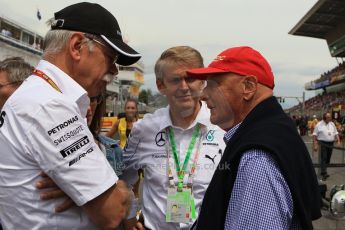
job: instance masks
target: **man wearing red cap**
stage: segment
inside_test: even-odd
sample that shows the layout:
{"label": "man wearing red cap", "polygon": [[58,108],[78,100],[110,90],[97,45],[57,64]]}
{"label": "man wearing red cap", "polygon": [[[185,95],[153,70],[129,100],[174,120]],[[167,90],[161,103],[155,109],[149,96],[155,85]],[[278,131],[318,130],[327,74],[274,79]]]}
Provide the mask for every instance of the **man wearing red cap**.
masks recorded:
{"label": "man wearing red cap", "polygon": [[[211,122],[219,126],[226,131],[225,138],[227,147],[205,195],[199,217],[195,225],[195,229],[299,229],[313,229],[312,220],[320,218],[320,199],[316,176],[306,147],[296,130],[295,126],[285,113],[273,95],[274,77],[269,64],[260,53],[249,47],[237,47],[224,50],[207,68],[195,69],[188,71],[188,76],[207,80],[207,86],[203,92],[203,98],[211,112]],[[230,169],[222,166],[230,163]]]}

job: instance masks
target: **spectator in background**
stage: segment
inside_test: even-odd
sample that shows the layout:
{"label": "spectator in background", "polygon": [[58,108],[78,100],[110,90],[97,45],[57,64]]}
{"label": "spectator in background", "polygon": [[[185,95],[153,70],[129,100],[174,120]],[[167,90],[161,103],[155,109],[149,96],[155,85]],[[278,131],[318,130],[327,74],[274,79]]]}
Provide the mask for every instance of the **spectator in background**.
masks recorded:
{"label": "spectator in background", "polygon": [[136,100],[132,99],[127,99],[126,103],[125,104],[125,116],[120,118],[118,116],[118,118],[112,127],[106,134],[106,136],[112,138],[116,133],[117,132],[119,133],[120,143],[120,147],[123,148],[125,147],[127,140],[128,137],[130,133],[134,123],[138,120],[138,104]]}
{"label": "spectator in background", "polygon": [[305,136],[307,132],[307,118],[305,116],[301,116],[300,118],[299,125],[298,123],[300,134],[301,136]]}
{"label": "spectator in background", "polygon": [[90,95],[96,95],[94,96],[90,96],[90,105],[87,112],[87,122],[91,132],[93,134],[96,141],[102,151],[105,155],[108,161],[114,170],[118,177],[121,175],[124,167],[123,160],[123,154],[122,150],[119,145],[119,141],[116,141],[106,136],[100,134],[101,128],[100,126],[102,117],[105,112],[106,102],[104,99],[105,87],[103,92],[97,95],[91,93]]}
{"label": "spectator in background", "polygon": [[1,34],[5,36],[7,35],[7,31],[4,27],[1,31]]}
{"label": "spectator in background", "polygon": [[12,32],[8,30],[4,29],[2,29],[1,32],[1,34],[8,37],[12,37]]}
{"label": "spectator in background", "polygon": [[318,122],[319,122],[316,115],[313,115],[313,118],[311,122],[310,129],[310,134],[312,135],[314,132],[314,130]]}
{"label": "spectator in background", "polygon": [[33,68],[21,58],[19,57],[12,57],[4,60],[0,62],[0,111],[7,100],[12,94],[29,75],[31,75],[32,71]]}
{"label": "spectator in background", "polygon": [[332,155],[334,142],[336,141],[338,146],[340,147],[340,140],[339,135],[337,129],[335,125],[332,121],[331,113],[327,112],[323,114],[323,120],[320,121],[316,126],[313,133],[313,151],[316,152],[318,151],[318,148],[320,148],[321,160],[320,165],[321,163],[321,171],[320,175],[322,180],[326,180],[329,176],[328,172],[327,174],[327,169],[326,164],[329,164]]}

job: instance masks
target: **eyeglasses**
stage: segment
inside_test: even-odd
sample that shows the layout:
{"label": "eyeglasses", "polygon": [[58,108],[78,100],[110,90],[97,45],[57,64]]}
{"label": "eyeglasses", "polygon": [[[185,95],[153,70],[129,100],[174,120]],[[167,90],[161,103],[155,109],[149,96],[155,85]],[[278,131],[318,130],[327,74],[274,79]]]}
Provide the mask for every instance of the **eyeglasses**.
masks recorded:
{"label": "eyeglasses", "polygon": [[119,54],[113,51],[110,51],[113,49],[109,47],[110,46],[106,44],[100,40],[99,39],[96,35],[88,34],[85,33],[84,36],[88,39],[95,42],[104,47],[105,54],[110,58],[110,63],[112,66],[116,66],[116,63],[119,57]]}
{"label": "eyeglasses", "polygon": [[22,81],[14,81],[16,82],[12,82],[4,83],[5,84],[0,83],[0,88],[10,85],[22,83]]}
{"label": "eyeglasses", "polygon": [[104,99],[103,94],[99,94],[101,95],[90,97],[89,96],[90,100],[90,103],[98,102],[97,103],[98,106],[103,100]]}
{"label": "eyeglasses", "polygon": [[180,85],[183,79],[185,81],[187,85],[191,85],[196,82],[197,82],[201,81],[195,78],[189,77],[175,76],[173,76],[169,79],[166,80],[171,84],[176,85]]}

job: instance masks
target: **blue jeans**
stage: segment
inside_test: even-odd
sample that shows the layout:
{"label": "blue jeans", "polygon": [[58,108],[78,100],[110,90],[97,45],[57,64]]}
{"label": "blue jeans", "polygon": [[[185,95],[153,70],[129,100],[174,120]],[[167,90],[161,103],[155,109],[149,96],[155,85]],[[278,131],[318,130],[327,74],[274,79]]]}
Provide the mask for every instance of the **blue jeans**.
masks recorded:
{"label": "blue jeans", "polygon": [[118,144],[119,142],[118,140],[114,140],[108,137],[102,135],[98,135],[97,139],[99,140],[100,144],[101,144],[105,147],[106,151],[105,155],[109,163],[114,170],[117,176],[120,176],[123,172],[124,168],[123,155],[123,151]]}

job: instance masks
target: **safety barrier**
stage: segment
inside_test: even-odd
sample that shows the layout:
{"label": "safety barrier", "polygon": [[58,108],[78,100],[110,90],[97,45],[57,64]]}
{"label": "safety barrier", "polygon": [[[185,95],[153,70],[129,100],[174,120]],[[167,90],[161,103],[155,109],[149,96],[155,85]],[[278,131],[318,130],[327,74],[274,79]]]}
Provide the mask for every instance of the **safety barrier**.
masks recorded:
{"label": "safety barrier", "polygon": [[[338,150],[342,151],[340,152],[342,155],[342,163],[336,163],[324,164],[326,168],[337,167],[345,167],[344,156],[345,158],[345,151],[344,142],[342,142],[343,147],[339,147],[334,145],[332,146],[325,145],[324,143],[320,142],[319,141],[318,156],[318,163],[315,163],[313,164],[314,168],[319,168],[319,172],[320,171],[321,165],[321,146],[325,146],[327,148],[332,148],[334,150]],[[333,150],[333,153],[332,154],[336,153]],[[313,149],[312,150],[313,152]]]}

